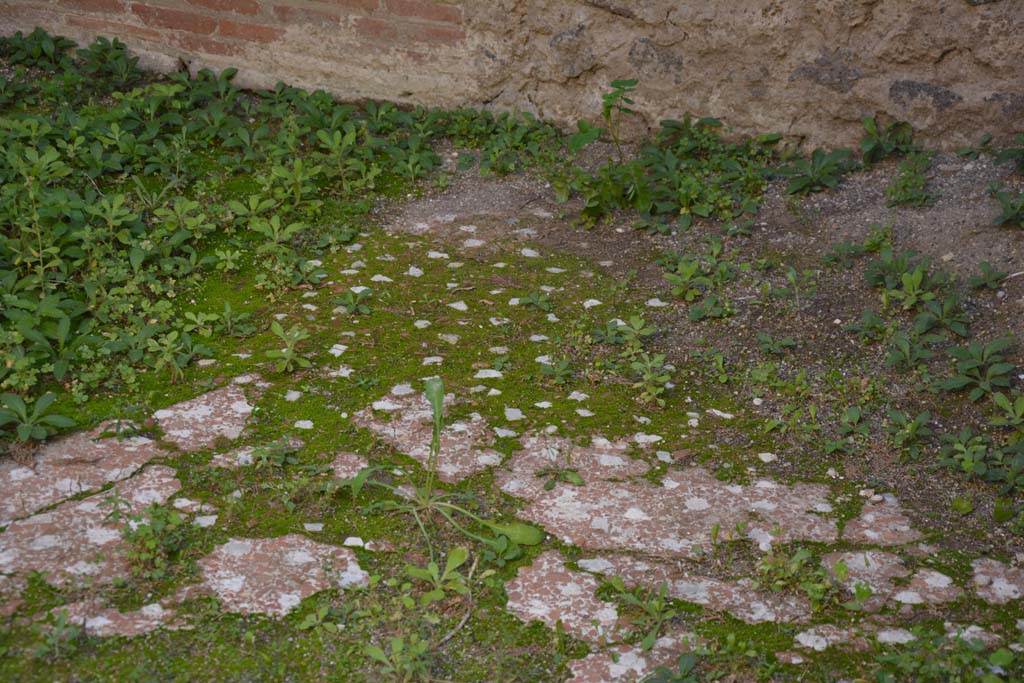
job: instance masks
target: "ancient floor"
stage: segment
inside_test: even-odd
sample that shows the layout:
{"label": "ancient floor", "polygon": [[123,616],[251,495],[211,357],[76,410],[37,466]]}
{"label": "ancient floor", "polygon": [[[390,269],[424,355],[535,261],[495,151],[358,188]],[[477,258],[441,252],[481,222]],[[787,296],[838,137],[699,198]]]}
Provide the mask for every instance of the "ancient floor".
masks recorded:
{"label": "ancient floor", "polygon": [[[249,535],[236,519],[199,562],[195,580],[137,610],[120,611],[105,597],[108,586],[130,577],[120,525],[110,517],[112,497],[128,516],[156,503],[171,505],[199,527],[217,531],[222,510],[236,502],[183,487],[184,468],[254,471],[253,452],[275,433],[310,444],[301,454],[333,467],[333,477],[346,480],[377,459],[367,449],[332,438],[345,431],[425,465],[430,452],[431,412],[422,392],[424,377],[441,376],[448,387],[449,416],[442,437],[438,474],[443,486],[469,486],[512,502],[518,518],[543,527],[549,538],[505,582],[506,609],[524,623],[538,621],[588,644],[590,654],[570,664],[574,682],[634,681],[702,641],[700,622],[725,616],[749,624],[790,624],[791,643],[775,653],[781,662],[797,665],[826,651],[858,650],[913,641],[912,624],[951,613],[946,631],[964,630],[992,642],[1013,643],[1020,636],[986,620],[984,605],[1018,607],[1024,592],[1024,568],[977,554],[960,575],[933,567],[936,539],[912,522],[900,499],[843,479],[777,481],[764,466],[788,456],[784,451],[729,449],[736,476],[723,477],[715,460],[699,457],[714,451],[714,430],[742,420],[749,401],[721,405],[688,391],[685,377],[676,380],[669,407],[661,411],[632,402],[628,384],[594,389],[579,381],[563,386],[543,379],[540,368],[559,359],[578,316],[600,323],[630,313],[629,295],[602,290],[587,262],[553,255],[531,240],[530,225],[551,215],[543,211],[524,214],[502,242],[500,225],[471,224],[465,216],[440,215],[391,235],[369,235],[328,264],[333,292],[370,286],[391,317],[380,321],[377,312],[357,319],[330,305],[328,290],[312,290],[281,307],[279,319],[323,327],[317,346],[303,349],[315,366],[294,376],[276,375],[254,347],[203,367],[218,387],[154,412],[148,436],[111,437],[127,424],[110,422],[48,443],[36,454],[34,466],[0,462],[0,610],[39,620],[18,610],[32,574],[78,598],[62,608],[91,635],[136,637],[154,630],[192,628],[178,605],[197,596],[215,597],[224,612],[284,617],[320,590],[366,587],[375,553],[403,552],[419,544],[416,539],[374,538],[372,529],[334,529],[330,519],[309,519],[277,536]],[[759,588],[752,569],[756,560],[779,546],[812,543],[829,572],[843,564],[843,585],[871,587],[863,609],[837,623],[824,622],[803,593]],[[628,642],[631,627],[616,603],[598,597],[603,578],[652,589],[664,584],[670,597],[693,605],[696,611],[666,628],[650,651]],[[376,380],[349,410],[330,402],[331,391],[343,392],[352,378],[371,372]],[[731,568],[711,560],[719,545],[746,546],[753,560]],[[540,472],[570,463],[584,482],[546,487]],[[378,350],[400,335],[406,345],[400,359],[376,361]],[[525,310],[525,297],[536,291],[550,295],[551,311]],[[648,314],[666,303],[642,294],[632,312]],[[955,621],[963,605],[979,605],[973,621]],[[420,279],[439,285],[417,300]]]}

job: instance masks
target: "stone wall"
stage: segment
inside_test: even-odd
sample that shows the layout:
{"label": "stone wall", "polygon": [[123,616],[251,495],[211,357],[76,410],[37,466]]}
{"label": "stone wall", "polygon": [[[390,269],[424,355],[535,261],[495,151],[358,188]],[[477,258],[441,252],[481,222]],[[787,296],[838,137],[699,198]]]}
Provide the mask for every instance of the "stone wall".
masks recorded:
{"label": "stone wall", "polygon": [[680,118],[685,112],[721,118],[737,132],[779,132],[810,145],[852,145],[860,136],[860,118],[866,115],[909,120],[927,144],[948,149],[974,141],[985,131],[1003,140],[1024,129],[1024,8],[1022,0],[481,0],[29,0],[0,0],[0,33],[31,30],[36,24],[86,43],[98,34],[121,37],[154,69],[238,66],[240,83],[264,88],[280,80],[302,87],[327,89],[346,99],[372,98],[447,106],[467,105],[524,110],[564,124],[599,115],[601,95],[614,78],[639,78],[637,102],[644,119],[633,122],[633,134],[663,118]]}

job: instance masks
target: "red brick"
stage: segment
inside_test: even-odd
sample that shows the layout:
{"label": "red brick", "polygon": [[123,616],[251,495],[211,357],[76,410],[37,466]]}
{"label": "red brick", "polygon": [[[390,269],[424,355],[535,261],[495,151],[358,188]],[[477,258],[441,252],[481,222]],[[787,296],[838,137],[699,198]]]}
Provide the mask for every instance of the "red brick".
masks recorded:
{"label": "red brick", "polygon": [[75,10],[91,12],[99,12],[120,13],[126,10],[124,0],[60,0],[60,4]]}
{"label": "red brick", "polygon": [[339,16],[317,10],[279,5],[278,5],[273,7],[272,13],[277,20],[283,23],[292,24],[311,24],[323,26],[332,26],[336,27],[340,24],[340,20]]}
{"label": "red brick", "polygon": [[219,35],[225,37],[237,38],[254,42],[267,43],[274,41],[285,33],[284,29],[277,28],[222,19],[220,23]]}
{"label": "red brick", "polygon": [[149,41],[160,42],[163,35],[158,31],[143,27],[135,26],[121,22],[110,21],[83,16],[68,15],[66,19],[67,24],[94,32],[95,35],[117,36],[121,38],[132,36]]}
{"label": "red brick", "polygon": [[402,41],[418,42],[440,44],[455,44],[465,39],[465,33],[461,29],[425,24],[420,24],[366,17],[356,19],[356,28],[359,33],[368,38],[395,43]]}
{"label": "red brick", "polygon": [[173,40],[174,44],[190,53],[199,53],[223,55],[237,55],[240,51],[239,46],[219,40],[203,36],[186,34],[177,35]]}
{"label": "red brick", "polygon": [[370,13],[378,9],[380,4],[380,0],[329,0],[330,4],[342,7],[351,10],[356,10]]}
{"label": "red brick", "polygon": [[217,29],[217,22],[214,18],[201,14],[193,12],[156,7],[137,3],[132,3],[132,11],[148,25],[154,27],[180,30],[198,34],[211,34]]}
{"label": "red brick", "polygon": [[444,23],[461,24],[463,19],[461,7],[445,3],[434,2],[430,0],[386,0],[386,8],[392,15],[406,17],[415,18]]}
{"label": "red brick", "polygon": [[223,12],[230,12],[245,15],[257,15],[260,10],[260,3],[256,0],[186,0],[189,4],[207,9]]}

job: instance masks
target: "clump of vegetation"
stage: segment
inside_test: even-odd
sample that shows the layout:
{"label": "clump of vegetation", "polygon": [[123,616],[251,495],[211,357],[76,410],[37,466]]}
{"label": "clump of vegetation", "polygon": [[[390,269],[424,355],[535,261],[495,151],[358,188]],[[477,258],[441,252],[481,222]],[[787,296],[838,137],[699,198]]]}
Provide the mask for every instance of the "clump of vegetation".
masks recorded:
{"label": "clump of vegetation", "polygon": [[836,187],[843,176],[857,167],[850,151],[844,149],[828,152],[819,148],[813,151],[809,159],[799,159],[777,170],[780,175],[789,179],[786,189],[787,194],[808,194]]}
{"label": "clump of vegetation", "polygon": [[860,148],[864,165],[869,166],[890,156],[908,154],[917,150],[913,141],[913,129],[907,121],[895,121],[881,127],[874,117],[865,117],[862,122],[865,133],[860,142]]}
{"label": "clump of vegetation", "polygon": [[931,164],[931,156],[925,153],[915,152],[908,156],[906,160],[900,164],[897,176],[886,190],[886,194],[889,199],[888,206],[896,206],[920,208],[934,203],[935,197],[927,189],[927,180],[926,173]]}

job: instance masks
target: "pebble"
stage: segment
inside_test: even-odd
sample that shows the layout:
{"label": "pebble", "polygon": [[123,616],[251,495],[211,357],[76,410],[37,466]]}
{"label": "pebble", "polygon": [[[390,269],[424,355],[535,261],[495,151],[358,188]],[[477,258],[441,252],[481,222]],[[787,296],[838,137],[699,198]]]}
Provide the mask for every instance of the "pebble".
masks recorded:
{"label": "pebble", "polygon": [[432,322],[425,320],[418,320],[414,322],[414,327],[417,329],[424,329],[430,326]]}
{"label": "pebble", "polygon": [[504,410],[504,415],[506,420],[511,421],[516,421],[524,419],[525,416],[521,410],[517,408],[510,408],[506,407]]}
{"label": "pebble", "polygon": [[299,420],[294,423],[294,427],[298,429],[309,430],[313,429],[314,425],[312,421],[308,420]]}
{"label": "pebble", "polygon": [[517,437],[518,433],[512,430],[505,428],[498,427],[494,429],[496,435],[500,438],[512,438]]}
{"label": "pebble", "polygon": [[431,259],[448,259],[449,255],[445,253],[441,252],[433,251],[428,251],[427,257]]}
{"label": "pebble", "polygon": [[453,345],[457,344],[460,339],[459,335],[453,334],[439,334],[438,336],[441,340]]}
{"label": "pebble", "polygon": [[413,277],[421,277],[425,272],[416,266],[412,266],[406,271],[406,275]]}
{"label": "pebble", "polygon": [[596,414],[588,409],[576,409],[576,414],[582,417],[591,417]]}
{"label": "pebble", "polygon": [[394,281],[385,275],[377,274],[371,277],[371,282],[376,282],[389,283]]}
{"label": "pebble", "polygon": [[343,545],[347,547],[364,547],[365,543],[360,537],[355,536],[351,536],[344,539]]}
{"label": "pebble", "polygon": [[459,311],[464,312],[468,310],[468,305],[464,301],[460,300],[450,304],[448,304],[449,307]]}
{"label": "pebble", "polygon": [[533,249],[527,248],[523,248],[520,253],[525,257],[530,258],[535,258],[540,256],[539,252]]}
{"label": "pebble", "polygon": [[480,369],[473,378],[478,379],[499,379],[503,378],[503,372],[493,369]]}
{"label": "pebble", "polygon": [[538,334],[534,334],[529,337],[529,341],[534,342],[541,342],[548,341],[549,337],[545,335]]}
{"label": "pebble", "polygon": [[297,391],[293,390],[288,390],[285,395],[285,400],[289,402],[294,402],[298,400],[302,396],[302,392]]}
{"label": "pebble", "polygon": [[218,515],[205,515],[203,516],[198,516],[193,520],[193,524],[201,528],[208,528],[214,525],[218,519]]}
{"label": "pebble", "polygon": [[776,454],[768,452],[763,452],[758,454],[758,458],[764,463],[768,463],[775,462],[778,458]]}
{"label": "pebble", "polygon": [[324,523],[304,523],[304,529],[308,532],[321,532],[324,527]]}
{"label": "pebble", "polygon": [[329,349],[329,353],[333,356],[338,357],[342,355],[346,351],[348,347],[342,344],[335,344]]}
{"label": "pebble", "polygon": [[436,356],[425,357],[421,364],[425,366],[432,365],[439,365],[443,363],[444,357]]}
{"label": "pebble", "polygon": [[588,399],[589,397],[588,395],[582,392],[578,391],[574,391],[569,394],[568,398],[579,402]]}
{"label": "pebble", "polygon": [[596,299],[589,299],[585,301],[584,300],[583,305],[584,309],[589,309],[603,304],[601,301]]}

